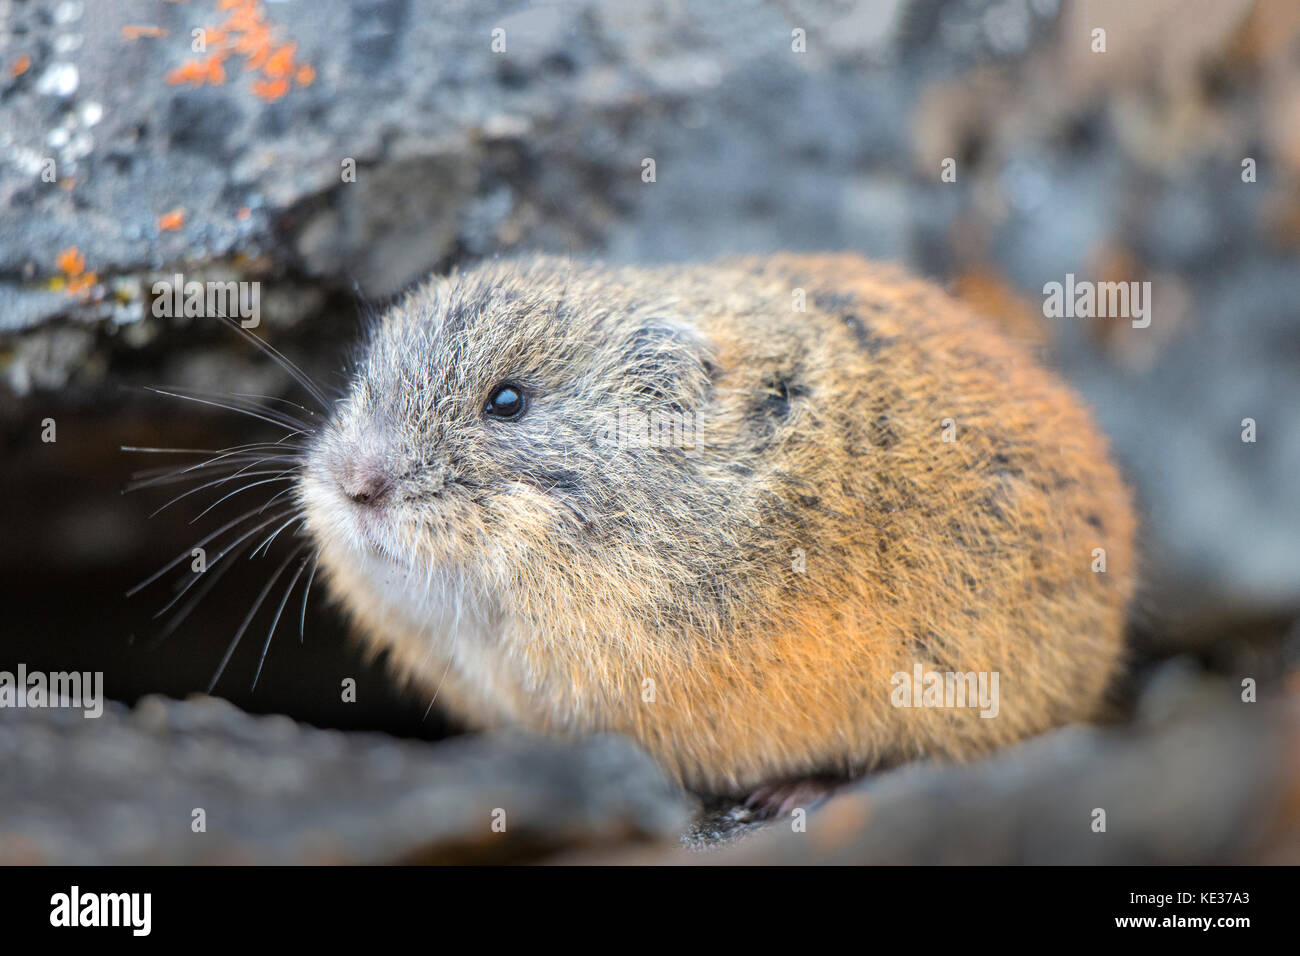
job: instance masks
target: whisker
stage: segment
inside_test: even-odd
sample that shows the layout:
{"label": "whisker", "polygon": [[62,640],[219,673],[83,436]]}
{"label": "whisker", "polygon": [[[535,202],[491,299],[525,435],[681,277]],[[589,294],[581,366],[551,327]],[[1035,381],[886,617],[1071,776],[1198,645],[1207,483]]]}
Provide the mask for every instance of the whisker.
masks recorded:
{"label": "whisker", "polygon": [[[297,504],[275,507],[296,490],[296,477],[304,462],[306,440],[316,433],[321,414],[331,407],[325,393],[303,370],[274,347],[242,327],[237,321],[223,315],[219,318],[276,363],[311,397],[319,409],[279,396],[242,392],[216,393],[180,386],[152,386],[149,392],[233,412],[274,426],[286,433],[274,441],[258,441],[219,449],[136,446],[121,446],[122,451],[145,454],[202,456],[203,460],[136,471],[124,491],[195,482],[155,510],[150,517],[199,492],[239,480],[243,483],[218,497],[191,520],[192,524],[235,495],[277,482],[291,482],[290,486],[218,528],[126,592],[131,597],[178,567],[197,550],[232,535],[200,573],[193,574],[154,617],[172,614],[153,642],[155,647],[174,633],[235,563],[234,557],[267,555],[277,537],[291,526],[306,521]],[[208,686],[209,694],[215,688],[248,628],[291,563],[299,562],[277,607],[260,654],[252,685],[256,689],[275,633],[299,580],[306,576],[299,622],[300,643],[304,641],[306,608],[319,564],[319,555],[305,552],[313,546],[307,541],[294,548],[267,581],[230,642]],[[260,542],[257,536],[273,528]]]}
{"label": "whisker", "polygon": [[242,407],[184,394],[182,392],[153,386],[147,386],[148,390],[163,395],[240,413],[292,431],[297,428],[301,428],[302,424],[295,421],[286,422]]}
{"label": "whisker", "polygon": [[299,552],[295,549],[277,569],[264,587],[240,626],[234,637],[228,646],[216,672],[207,687],[207,692],[211,693],[215,687],[246,630],[277,580]]}
{"label": "whisker", "polygon": [[452,663],[453,655],[449,655],[446,666],[428,706],[422,718],[422,722],[427,719],[435,702]]}
{"label": "whisker", "polygon": [[287,494],[293,494],[297,489],[296,483],[273,496],[263,505],[261,511],[263,511],[273,503]]}
{"label": "whisker", "polygon": [[[213,480],[186,491],[170,500],[150,514],[150,518],[154,517],[162,511],[186,497],[206,489],[235,479],[241,476],[250,477],[272,474],[283,475],[288,472],[272,469],[256,471],[245,473],[242,469],[231,474]],[[239,490],[253,486],[247,485]],[[216,504],[225,499],[221,498]]]}
{"label": "whisker", "polygon": [[[299,578],[313,557],[309,554],[301,563],[290,582],[276,611],[259,659],[250,691],[255,690],[271,642],[281,616]],[[294,551],[292,556],[296,556],[311,545],[305,544]]]}
{"label": "whisker", "polygon": [[[277,401],[295,404],[269,396],[249,396],[248,393],[217,392],[182,386],[157,386],[173,390],[183,396],[225,402],[227,406],[235,410],[260,412],[273,417],[282,422],[309,431],[313,430],[310,423],[287,411],[270,407],[263,402]],[[309,410],[307,415],[315,415]]]}
{"label": "whisker", "polygon": [[218,449],[205,449],[166,447],[134,446],[119,446],[119,450],[126,452],[139,453],[198,454],[207,454],[220,455],[227,452],[233,453],[253,448],[265,446],[271,447],[280,445],[287,439],[283,437],[274,441],[254,442]]}
{"label": "whisker", "polygon": [[[229,529],[258,514],[257,509],[252,509],[201,540],[179,555],[172,561],[126,592],[126,596],[132,596],[159,578],[187,558],[191,556],[193,549],[201,547]],[[268,520],[267,524],[284,515],[282,514]]]}
{"label": "whisker", "polygon": [[317,554],[313,561],[313,566],[304,589],[304,593],[300,615],[300,644],[304,643],[305,619],[306,610],[311,587],[317,570],[319,566],[319,554]]}
{"label": "whisker", "polygon": [[172,465],[141,469],[131,473],[130,478],[132,482],[143,484],[148,481],[155,478],[177,476],[192,472],[201,472],[207,469],[215,470],[224,467],[230,462],[241,463],[255,456],[249,455],[233,456],[221,463],[211,460],[190,465]]}
{"label": "whisker", "polygon": [[211,465],[201,469],[172,466],[144,469],[132,473],[123,491],[124,494],[150,487],[185,481],[191,478],[202,478],[239,467],[250,459],[236,458],[224,463]]}
{"label": "whisker", "polygon": [[329,405],[323,393],[300,368],[267,342],[242,327],[239,323],[228,317],[220,318],[241,335],[267,354],[283,368],[317,401],[322,410],[328,410]]}
{"label": "whisker", "polygon": [[264,443],[259,445],[245,446],[213,457],[203,461],[141,470],[133,474],[133,478],[147,478],[151,476],[182,474],[220,466],[228,462],[238,462],[263,458],[277,458],[289,460],[302,460],[303,449],[295,444]]}
{"label": "whisker", "polygon": [[287,527],[296,522],[305,520],[305,514],[300,513],[295,515],[279,527],[250,554],[250,559],[255,558],[260,550],[269,549],[270,545],[281,532]]}
{"label": "whisker", "polygon": [[300,404],[281,397],[250,393],[235,392],[230,394],[237,397],[257,399],[285,404],[299,409],[309,416],[315,417],[317,413]]}
{"label": "whisker", "polygon": [[302,446],[296,442],[285,444],[292,435],[287,435],[276,441],[250,443],[223,449],[142,449],[129,446],[121,446],[122,451],[170,452],[200,454],[210,454],[214,456],[203,461],[184,465],[173,465],[139,470],[131,474],[131,479],[140,479],[158,475],[175,474],[202,469],[227,459],[250,455],[260,451],[273,452],[289,451],[295,455],[301,455]]}
{"label": "whisker", "polygon": [[186,454],[210,454],[225,450],[223,449],[193,449],[187,448],[165,447],[123,446],[119,446],[120,451],[136,453],[163,453]]}
{"label": "whisker", "polygon": [[[248,473],[248,477],[263,474],[274,474],[275,477],[267,478],[244,485],[226,494],[211,504],[188,523],[193,524],[230,497],[259,486],[280,481],[293,480],[297,477],[295,468],[278,472],[270,471]],[[269,502],[257,509],[259,514],[263,513]],[[232,480],[236,475],[222,480]]]}
{"label": "whisker", "polygon": [[[287,512],[281,513],[257,525],[246,532],[222,550],[207,564],[208,569],[214,566],[240,544],[280,518]],[[204,571],[200,574],[195,574],[167,604],[154,615],[155,620],[164,614],[193,587],[196,582],[208,572]]]}
{"label": "whisker", "polygon": [[[189,602],[184,605],[169,621],[151,643],[151,648],[157,648],[173,633],[203,599],[215,586],[226,572],[235,565],[235,558],[252,543],[239,546],[230,562],[223,563],[214,570],[210,569],[201,575],[195,576],[195,582],[200,578],[205,578],[204,584]],[[174,604],[190,590],[188,584],[168,606]],[[154,616],[155,619],[165,613],[165,609]]]}
{"label": "whisker", "polygon": [[287,470],[296,470],[301,464],[301,460],[291,456],[258,456],[245,458],[232,459],[228,462],[218,465],[207,466],[192,472],[169,470],[152,478],[129,482],[123,493],[129,493],[148,487],[162,487],[207,478],[225,473],[225,479],[237,477],[244,473],[253,474],[245,469],[262,465],[282,465]]}

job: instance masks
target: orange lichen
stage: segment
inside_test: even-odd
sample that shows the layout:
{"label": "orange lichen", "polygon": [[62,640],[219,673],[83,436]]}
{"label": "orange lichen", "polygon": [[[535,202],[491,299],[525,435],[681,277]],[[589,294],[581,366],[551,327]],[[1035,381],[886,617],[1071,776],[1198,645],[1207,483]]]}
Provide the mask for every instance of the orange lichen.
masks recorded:
{"label": "orange lichen", "polygon": [[144,37],[164,37],[168,35],[169,31],[161,27],[150,25],[128,25],[122,27],[121,32],[124,38],[130,40],[138,39]]}
{"label": "orange lichen", "polygon": [[245,54],[245,71],[252,72],[262,69],[268,57],[270,45],[269,31],[260,30],[255,33],[244,34],[244,42],[236,45],[236,51]]}
{"label": "orange lichen", "polygon": [[166,81],[171,85],[189,84],[194,86],[221,85],[226,81],[225,61],[232,56],[242,58],[245,72],[262,74],[252,82],[252,92],[262,99],[275,100],[287,94],[295,83],[299,86],[308,86],[315,80],[315,71],[310,65],[296,61],[297,43],[291,39],[280,43],[276,37],[277,25],[268,20],[260,0],[219,0],[218,9],[227,13],[226,19],[216,27],[206,28],[206,44],[211,53],[207,58],[192,58],[166,74]]}
{"label": "orange lichen", "polygon": [[76,246],[71,246],[64,249],[56,259],[56,264],[61,271],[70,278],[78,276],[84,272],[85,261],[84,256]]}
{"label": "orange lichen", "polygon": [[160,231],[177,231],[183,226],[185,219],[185,211],[182,207],[178,207],[158,217],[157,226]]}
{"label": "orange lichen", "polygon": [[264,72],[267,77],[276,79],[288,76],[294,65],[293,57],[296,50],[297,44],[293,42],[288,42],[277,49],[269,56],[264,67]]}
{"label": "orange lichen", "polygon": [[165,81],[171,85],[179,85],[185,83],[189,83],[196,86],[202,85],[206,77],[206,68],[197,61],[192,60],[186,62],[179,67],[168,72],[165,77]]}
{"label": "orange lichen", "polygon": [[246,206],[241,206],[236,213],[236,218],[241,221],[249,219],[251,215],[251,209]]}
{"label": "orange lichen", "polygon": [[31,60],[29,54],[23,53],[14,61],[10,68],[10,76],[16,78],[26,72],[30,68]]}
{"label": "orange lichen", "polygon": [[263,80],[253,83],[252,92],[260,98],[268,100],[275,100],[284,96],[288,91],[289,85],[287,80],[283,79]]}
{"label": "orange lichen", "polygon": [[75,245],[64,249],[56,259],[56,265],[64,275],[51,281],[51,287],[56,289],[65,288],[69,294],[80,293],[94,286],[98,281],[97,273],[85,271],[85,257]]}

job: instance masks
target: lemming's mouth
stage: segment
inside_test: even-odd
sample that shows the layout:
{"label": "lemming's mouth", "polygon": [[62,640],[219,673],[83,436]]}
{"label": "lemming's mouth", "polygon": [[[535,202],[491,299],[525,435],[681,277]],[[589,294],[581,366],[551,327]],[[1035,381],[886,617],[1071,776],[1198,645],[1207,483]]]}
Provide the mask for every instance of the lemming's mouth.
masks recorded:
{"label": "lemming's mouth", "polygon": [[386,510],[351,506],[344,508],[352,532],[349,536],[352,540],[353,548],[369,561],[386,571],[398,571],[409,574],[417,569],[406,548],[402,545],[396,524],[397,518]]}

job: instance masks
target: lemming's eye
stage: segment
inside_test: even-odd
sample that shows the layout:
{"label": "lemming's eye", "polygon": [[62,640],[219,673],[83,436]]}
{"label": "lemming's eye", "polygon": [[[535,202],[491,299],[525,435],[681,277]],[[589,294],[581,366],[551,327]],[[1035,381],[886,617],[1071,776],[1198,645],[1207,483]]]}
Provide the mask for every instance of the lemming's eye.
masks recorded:
{"label": "lemming's eye", "polygon": [[484,407],[484,414],[502,420],[516,420],[522,415],[525,405],[524,394],[522,388],[506,381],[498,385]]}

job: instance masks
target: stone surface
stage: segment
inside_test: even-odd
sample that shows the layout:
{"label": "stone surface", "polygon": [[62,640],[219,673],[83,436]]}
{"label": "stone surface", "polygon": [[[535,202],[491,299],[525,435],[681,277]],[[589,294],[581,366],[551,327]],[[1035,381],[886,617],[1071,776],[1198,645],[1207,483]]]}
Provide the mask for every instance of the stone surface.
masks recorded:
{"label": "stone surface", "polygon": [[[1098,865],[1294,864],[1300,861],[1300,821],[1295,812],[1300,791],[1300,712],[1296,698],[1271,704],[1242,704],[1228,682],[1198,679],[1186,671],[1160,680],[1144,699],[1146,710],[1132,726],[1099,728],[1069,727],[1037,738],[967,767],[914,765],[875,775],[840,791],[797,824],[793,815],[759,827],[739,808],[723,809],[696,823],[680,850],[641,850],[564,856],[564,862],[660,864],[793,865],[859,864]],[[1105,832],[1093,829],[1103,819]]]}
{"label": "stone surface", "polygon": [[[1068,727],[968,766],[910,765],[869,776],[808,811],[801,830],[791,817],[759,822],[744,807],[716,804],[706,809],[670,785],[647,757],[622,738],[610,736],[560,743],[519,735],[465,736],[433,743],[310,728],[282,716],[253,717],[216,698],[145,698],[132,712],[114,703],[100,719],[86,720],[77,711],[0,710],[0,863],[477,863],[522,862],[704,864],[1134,864],[1293,863],[1300,861],[1299,697],[1275,698],[1280,684],[1262,683],[1263,704],[1243,704],[1236,686],[1185,662],[1165,666],[1147,683],[1132,722],[1101,728]],[[205,810],[206,833],[191,832],[194,808]],[[1097,809],[1105,810],[1105,832],[1093,830]],[[505,832],[492,830],[493,819],[504,812]]]}
{"label": "stone surface", "polygon": [[[1170,726],[1152,740],[1080,727],[1059,731],[967,769],[916,767],[899,770],[844,793],[809,814],[806,832],[794,833],[788,823],[721,851],[709,862],[806,864],[1157,865],[1259,862],[1274,846],[1263,846],[1270,822],[1279,821],[1286,744],[1295,743],[1295,726],[1288,741],[1265,720],[1236,723],[1215,714],[1216,719]],[[1292,820],[1285,854],[1273,862],[1296,862],[1297,843]],[[1093,831],[1096,810],[1105,810],[1106,832]]]}
{"label": "stone surface", "polygon": [[[3,710],[0,719],[0,864],[97,864],[483,862],[527,861],[555,849],[640,839],[669,839],[686,824],[689,804],[645,755],[625,740],[610,736],[563,744],[522,736],[465,737],[436,744],[312,728],[280,716],[253,717],[214,697],[178,702],[150,696],[130,712],[115,704],[96,720],[71,710]],[[205,811],[206,833],[191,832],[196,807]],[[497,819],[504,821],[504,833],[492,830]]]}

